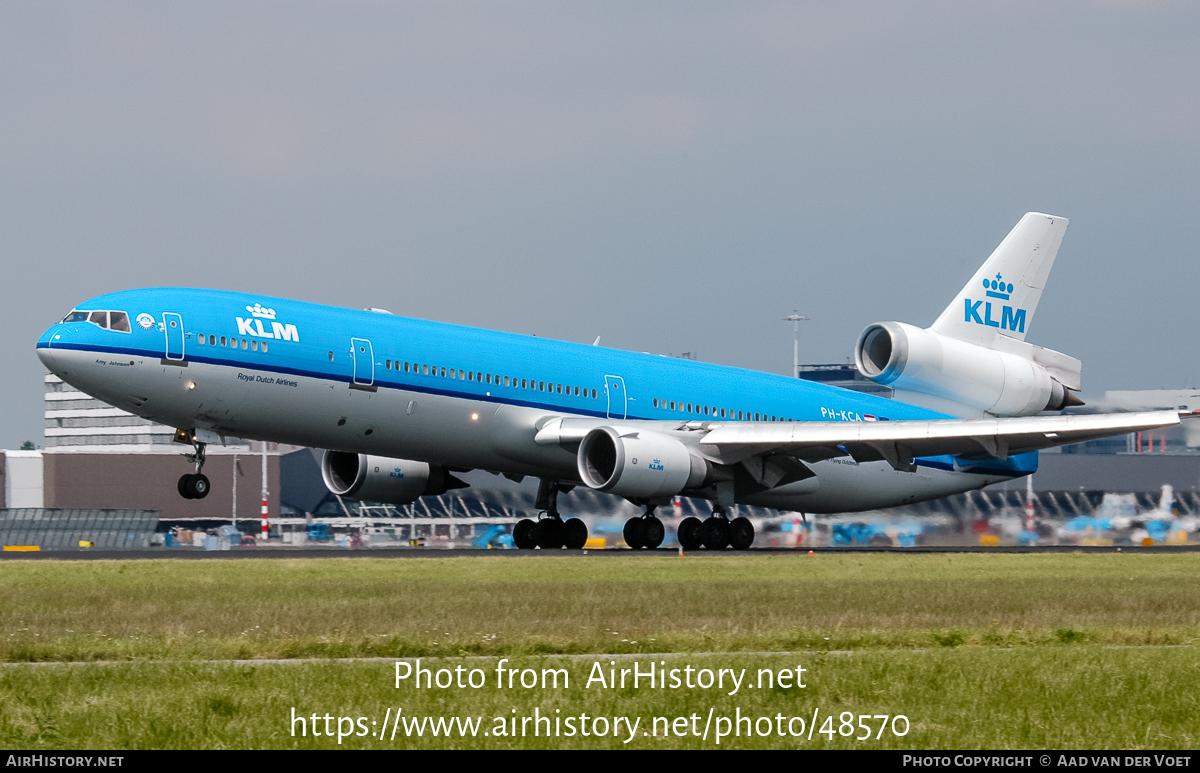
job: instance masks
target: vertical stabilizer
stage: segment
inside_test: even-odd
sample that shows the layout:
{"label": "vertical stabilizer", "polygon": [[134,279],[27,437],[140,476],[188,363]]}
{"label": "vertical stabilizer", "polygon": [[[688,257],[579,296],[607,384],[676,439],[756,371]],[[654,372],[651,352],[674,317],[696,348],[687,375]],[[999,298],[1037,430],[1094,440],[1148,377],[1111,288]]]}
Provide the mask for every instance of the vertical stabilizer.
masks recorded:
{"label": "vertical stabilizer", "polygon": [[931,328],[939,334],[993,348],[997,334],[1024,342],[1068,223],[1066,218],[1038,213],[1027,213],[1001,243],[948,307],[941,314]]}

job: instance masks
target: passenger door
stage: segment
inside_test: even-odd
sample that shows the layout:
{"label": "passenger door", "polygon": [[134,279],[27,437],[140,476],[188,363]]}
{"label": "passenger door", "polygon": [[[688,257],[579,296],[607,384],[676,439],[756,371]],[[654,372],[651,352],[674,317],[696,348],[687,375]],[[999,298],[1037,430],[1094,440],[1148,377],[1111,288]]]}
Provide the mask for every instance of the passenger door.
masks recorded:
{"label": "passenger door", "polygon": [[373,380],[374,364],[372,344],[368,339],[360,338],[351,338],[351,350],[353,366],[353,377],[351,386],[355,388],[374,389]]}
{"label": "passenger door", "polygon": [[164,312],[162,316],[165,335],[165,347],[164,360],[178,362],[183,360],[185,355],[184,334],[182,319],[180,313]]}
{"label": "passenger door", "polygon": [[605,389],[607,396],[607,417],[615,419],[625,419],[627,412],[627,399],[625,387],[622,377],[613,375],[605,375]]}

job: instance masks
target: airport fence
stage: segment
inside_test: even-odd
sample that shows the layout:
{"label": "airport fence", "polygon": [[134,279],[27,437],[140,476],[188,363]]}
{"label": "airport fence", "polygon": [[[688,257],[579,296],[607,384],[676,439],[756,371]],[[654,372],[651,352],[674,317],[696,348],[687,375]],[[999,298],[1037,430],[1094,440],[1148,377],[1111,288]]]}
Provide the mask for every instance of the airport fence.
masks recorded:
{"label": "airport fence", "polygon": [[21,508],[17,509],[0,509],[0,544],[6,549],[36,547],[42,550],[66,550],[84,548],[119,550],[148,548],[158,525],[159,512],[152,510],[60,509]]}

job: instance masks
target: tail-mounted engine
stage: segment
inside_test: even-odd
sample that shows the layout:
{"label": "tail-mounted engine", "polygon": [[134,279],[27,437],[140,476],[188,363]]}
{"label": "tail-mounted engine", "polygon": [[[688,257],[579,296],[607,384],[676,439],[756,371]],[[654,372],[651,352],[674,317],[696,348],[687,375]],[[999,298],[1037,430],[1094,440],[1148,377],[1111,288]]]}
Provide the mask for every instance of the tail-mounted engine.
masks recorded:
{"label": "tail-mounted engine", "polygon": [[1005,340],[1000,343],[1022,353],[997,350],[898,322],[883,322],[869,326],[859,337],[855,350],[857,368],[866,377],[880,384],[939,397],[999,416],[1025,416],[1048,410],[1054,411],[1082,403],[1069,389],[1079,389],[1079,361],[1060,353],[1016,341]]}
{"label": "tail-mounted engine", "polygon": [[440,495],[451,489],[467,487],[466,483],[454,477],[444,468],[415,461],[326,450],[321,461],[322,476],[327,489],[339,496],[350,497],[363,501],[402,505],[413,503],[418,497]]}

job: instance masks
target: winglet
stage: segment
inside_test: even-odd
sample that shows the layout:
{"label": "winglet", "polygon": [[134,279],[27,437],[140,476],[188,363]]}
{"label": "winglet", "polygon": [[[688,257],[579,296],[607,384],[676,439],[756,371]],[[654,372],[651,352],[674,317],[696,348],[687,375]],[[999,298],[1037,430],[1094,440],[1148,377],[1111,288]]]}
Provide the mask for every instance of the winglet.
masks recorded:
{"label": "winglet", "polygon": [[1067,218],[1032,212],[1025,215],[985,262],[948,307],[941,314],[931,328],[939,334],[991,347],[997,334],[1024,342],[1068,223]]}

